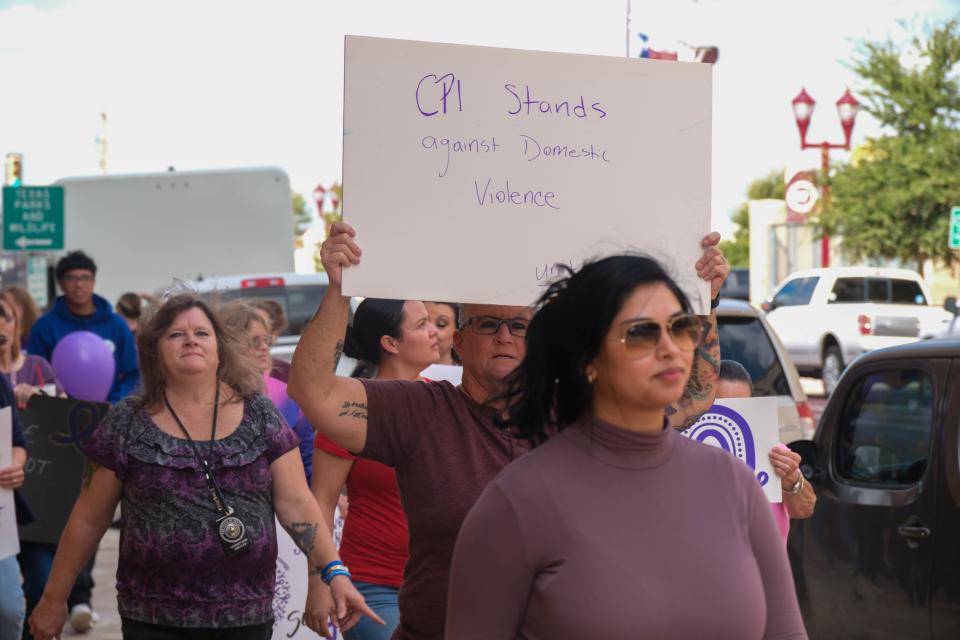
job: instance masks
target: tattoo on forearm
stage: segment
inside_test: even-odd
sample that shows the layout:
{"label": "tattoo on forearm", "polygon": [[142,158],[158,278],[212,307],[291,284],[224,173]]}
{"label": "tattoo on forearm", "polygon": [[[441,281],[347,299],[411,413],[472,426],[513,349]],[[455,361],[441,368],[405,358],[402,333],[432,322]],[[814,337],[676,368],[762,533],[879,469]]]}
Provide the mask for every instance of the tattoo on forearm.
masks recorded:
{"label": "tattoo on forearm", "polygon": [[669,419],[680,413],[684,414],[680,423],[673,426],[681,430],[687,429],[698,421],[709,408],[706,403],[713,395],[719,371],[720,359],[719,340],[715,323],[709,319],[704,321],[701,345],[697,350],[692,367],[692,371],[683,395],[676,404],[667,407],[666,414]]}
{"label": "tattoo on forearm", "polygon": [[90,488],[94,474],[100,467],[100,465],[86,458],[84,466],[82,482],[82,489],[86,490]]}
{"label": "tattoo on forearm", "polygon": [[333,368],[335,374],[341,357],[344,344],[343,340],[338,340],[335,346],[334,355],[334,361]]}
{"label": "tattoo on forearm", "polygon": [[308,559],[308,561],[314,547],[318,527],[315,523],[301,522],[290,523],[289,532],[292,539],[297,546],[304,554]]}
{"label": "tattoo on forearm", "polygon": [[367,404],[358,402],[346,401],[341,404],[341,410],[338,415],[338,417],[346,417],[358,419],[367,419]]}
{"label": "tattoo on forearm", "polygon": [[314,566],[311,566],[308,574],[310,576],[321,575],[322,573],[322,567],[316,565],[312,565]]}

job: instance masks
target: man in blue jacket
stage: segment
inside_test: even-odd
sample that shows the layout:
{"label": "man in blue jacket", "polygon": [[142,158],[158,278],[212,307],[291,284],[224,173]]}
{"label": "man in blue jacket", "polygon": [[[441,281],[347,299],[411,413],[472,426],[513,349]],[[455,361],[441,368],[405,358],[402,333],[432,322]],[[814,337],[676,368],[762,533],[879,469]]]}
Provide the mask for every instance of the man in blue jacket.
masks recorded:
{"label": "man in blue jacket", "polygon": [[101,336],[113,353],[115,362],[115,375],[107,400],[113,404],[133,392],[139,381],[139,372],[133,336],[123,318],[116,314],[108,301],[94,293],[95,279],[97,268],[93,260],[82,251],[73,251],[59,260],[55,268],[56,277],[64,295],[57,298],[51,310],[40,317],[33,326],[26,348],[27,352],[51,360],[56,343],[69,333],[85,330]]}
{"label": "man in blue jacket", "polygon": [[[124,319],[116,314],[108,301],[94,293],[97,266],[91,258],[82,251],[72,251],[59,260],[55,268],[55,274],[63,293],[55,302],[51,310],[40,317],[33,326],[26,347],[27,352],[51,360],[55,346],[65,336],[76,331],[87,330],[103,338],[113,354],[115,362],[115,375],[107,400],[114,403],[131,394],[139,383],[139,371],[133,335]],[[68,600],[71,627],[78,632],[90,631],[97,618],[91,607],[92,590],[94,586],[92,575],[94,561],[93,557],[77,578]]]}

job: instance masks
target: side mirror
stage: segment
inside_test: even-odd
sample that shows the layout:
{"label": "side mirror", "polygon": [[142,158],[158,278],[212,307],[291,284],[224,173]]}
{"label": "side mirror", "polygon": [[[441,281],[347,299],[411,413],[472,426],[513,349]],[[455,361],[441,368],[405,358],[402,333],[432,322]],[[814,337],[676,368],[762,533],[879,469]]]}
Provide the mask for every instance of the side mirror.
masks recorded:
{"label": "side mirror", "polygon": [[957,302],[957,298],[952,296],[945,298],[943,308],[948,312],[957,315],[958,311]]}
{"label": "side mirror", "polygon": [[760,306],[763,311],[768,313],[776,308],[771,298],[762,302]]}
{"label": "side mirror", "polygon": [[790,449],[801,456],[800,471],[808,481],[822,481],[826,476],[826,470],[820,466],[820,452],[819,448],[815,442],[810,440],[799,440],[787,444]]}

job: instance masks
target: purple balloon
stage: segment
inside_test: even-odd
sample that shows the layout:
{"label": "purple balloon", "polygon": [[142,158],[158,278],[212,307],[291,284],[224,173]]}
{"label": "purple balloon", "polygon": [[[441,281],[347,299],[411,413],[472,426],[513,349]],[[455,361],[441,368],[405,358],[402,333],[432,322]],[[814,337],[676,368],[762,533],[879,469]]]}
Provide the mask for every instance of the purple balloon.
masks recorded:
{"label": "purple balloon", "polygon": [[112,386],[115,372],[115,361],[111,350],[103,338],[89,331],[77,331],[64,336],[56,345],[52,354],[52,365],[61,385],[70,396],[77,399],[99,402],[105,401]]}

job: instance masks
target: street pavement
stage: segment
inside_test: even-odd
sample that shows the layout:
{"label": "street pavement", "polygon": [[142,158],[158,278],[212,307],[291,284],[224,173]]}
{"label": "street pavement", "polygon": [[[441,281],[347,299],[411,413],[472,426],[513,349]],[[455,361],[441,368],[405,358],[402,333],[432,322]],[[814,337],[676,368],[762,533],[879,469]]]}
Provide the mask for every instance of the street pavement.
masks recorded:
{"label": "street pavement", "polygon": [[102,539],[97,556],[94,571],[95,586],[92,598],[93,609],[100,617],[92,630],[86,633],[75,633],[67,622],[62,638],[88,638],[92,640],[121,640],[121,621],[117,610],[116,589],[116,573],[119,539],[119,530],[110,528]]}

